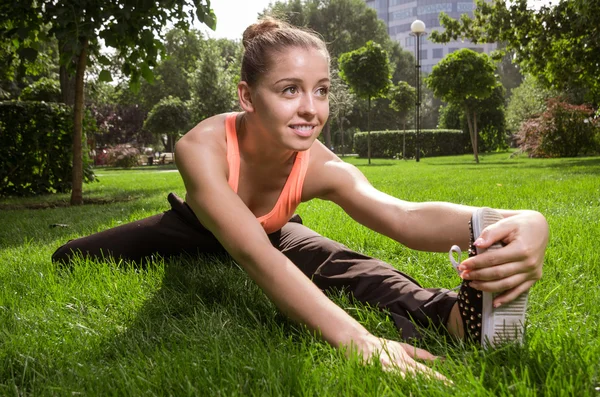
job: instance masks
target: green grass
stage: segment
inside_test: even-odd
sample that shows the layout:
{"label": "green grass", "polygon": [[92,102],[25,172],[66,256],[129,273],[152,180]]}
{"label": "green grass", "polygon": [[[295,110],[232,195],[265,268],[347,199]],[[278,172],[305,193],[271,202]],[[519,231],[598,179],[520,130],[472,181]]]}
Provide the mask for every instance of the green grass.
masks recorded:
{"label": "green grass", "polygon": [[[70,271],[56,268],[49,259],[53,251],[67,240],[167,210],[166,193],[185,193],[180,176],[168,169],[97,170],[101,182],[85,186],[85,197],[99,201],[117,198],[112,203],[71,208],[60,206],[69,198],[65,195],[24,199],[0,199],[0,396],[42,395],[177,395],[297,395],[302,396],[435,395],[549,395],[600,396],[600,158],[534,160],[493,153],[476,166],[468,156],[421,159],[421,163],[375,159],[370,167],[361,159],[351,159],[378,189],[403,199],[418,201],[447,201],[479,206],[534,209],[546,214],[552,232],[542,278],[531,290],[525,345],[485,351],[430,335],[421,346],[447,358],[433,367],[454,381],[453,387],[420,377],[402,377],[382,371],[377,365],[363,366],[314,338],[282,316],[238,266],[223,258],[181,259],[154,262],[146,270],[89,261],[81,262]],[[417,278],[425,286],[453,287],[459,282],[444,254],[414,252],[357,224],[332,204],[316,200],[298,208],[307,226],[352,248],[383,259]],[[393,338],[396,334],[393,323],[382,313],[352,304],[341,295],[332,298],[377,335]],[[32,210],[24,208],[42,204],[50,208]],[[49,228],[56,223],[70,226]]]}

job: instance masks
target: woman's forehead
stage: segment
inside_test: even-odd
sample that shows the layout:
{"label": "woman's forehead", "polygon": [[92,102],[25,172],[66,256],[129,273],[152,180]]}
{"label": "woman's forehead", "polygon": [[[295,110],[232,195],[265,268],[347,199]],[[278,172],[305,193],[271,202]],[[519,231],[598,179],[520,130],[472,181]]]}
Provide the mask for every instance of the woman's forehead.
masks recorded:
{"label": "woman's forehead", "polygon": [[294,75],[313,74],[315,78],[320,79],[325,75],[329,76],[329,57],[320,50],[315,48],[292,47],[279,51],[275,51],[270,54],[270,64],[266,74],[276,78],[276,75]]}

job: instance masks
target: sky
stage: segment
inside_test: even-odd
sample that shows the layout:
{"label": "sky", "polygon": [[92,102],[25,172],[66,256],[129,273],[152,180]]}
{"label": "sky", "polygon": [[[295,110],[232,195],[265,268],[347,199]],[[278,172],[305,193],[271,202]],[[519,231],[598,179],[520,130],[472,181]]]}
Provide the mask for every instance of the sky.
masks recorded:
{"label": "sky", "polygon": [[243,32],[247,27],[256,21],[258,17],[258,13],[262,12],[274,0],[211,0],[211,6],[217,18],[217,30],[213,31],[205,27],[200,29],[212,38],[227,38],[233,40],[241,40]]}

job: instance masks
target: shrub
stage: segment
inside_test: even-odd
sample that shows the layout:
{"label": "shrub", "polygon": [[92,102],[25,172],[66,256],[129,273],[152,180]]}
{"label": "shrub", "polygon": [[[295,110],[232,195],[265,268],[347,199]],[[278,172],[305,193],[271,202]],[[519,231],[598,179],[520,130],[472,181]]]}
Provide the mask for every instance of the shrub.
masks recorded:
{"label": "shrub", "polygon": [[595,111],[588,105],[574,105],[566,103],[559,98],[548,99],[547,109],[540,117],[528,120],[523,123],[517,134],[517,141],[521,151],[528,153],[530,157],[575,157],[581,154],[590,154],[598,151],[597,137],[599,126],[598,120],[593,117]]}
{"label": "shrub", "polygon": [[[466,153],[465,149],[469,144],[469,137],[459,130],[423,130],[419,134],[421,155],[429,157],[447,155],[462,154]],[[393,131],[375,131],[371,132],[371,145],[372,157],[387,158],[391,158],[402,155],[403,149],[403,139],[405,140],[406,153],[405,157],[414,157],[416,146],[416,131],[412,130],[407,130],[405,136],[403,137],[404,130],[395,130]],[[354,151],[361,157],[367,157],[367,132],[359,132],[354,135]]]}
{"label": "shrub", "polygon": [[[38,102],[7,101],[0,103],[0,195],[15,195],[19,196],[70,191],[72,182],[72,154],[73,114],[71,108],[63,104]],[[84,182],[95,180],[88,157],[84,154]],[[93,123],[87,113],[84,122],[84,131],[89,131]]]}
{"label": "shrub", "polygon": [[129,168],[138,165],[140,153],[138,149],[127,144],[122,144],[107,149],[107,165],[116,167]]}
{"label": "shrub", "polygon": [[56,80],[44,77],[24,88],[20,96],[20,100],[25,101],[35,101],[56,102],[60,102],[61,93],[60,88],[60,83]]}

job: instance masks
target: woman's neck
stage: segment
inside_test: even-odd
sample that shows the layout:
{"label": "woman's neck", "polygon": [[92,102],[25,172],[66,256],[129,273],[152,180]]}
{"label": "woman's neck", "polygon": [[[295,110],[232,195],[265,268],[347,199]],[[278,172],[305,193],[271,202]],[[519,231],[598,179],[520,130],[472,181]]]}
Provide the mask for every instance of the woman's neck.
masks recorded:
{"label": "woman's neck", "polygon": [[263,130],[257,123],[248,122],[248,115],[244,112],[237,118],[236,127],[240,155],[247,164],[254,165],[263,168],[279,167],[290,163],[294,159],[297,152],[289,149],[283,149],[271,141],[272,139],[268,132]]}

